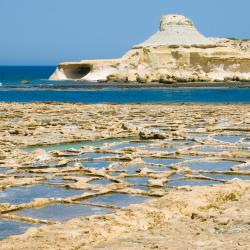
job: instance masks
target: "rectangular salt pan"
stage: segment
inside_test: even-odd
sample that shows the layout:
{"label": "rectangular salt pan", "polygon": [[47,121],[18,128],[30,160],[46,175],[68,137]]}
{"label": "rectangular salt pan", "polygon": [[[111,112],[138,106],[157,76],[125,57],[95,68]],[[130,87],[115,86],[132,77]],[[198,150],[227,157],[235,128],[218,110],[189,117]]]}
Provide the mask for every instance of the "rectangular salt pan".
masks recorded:
{"label": "rectangular salt pan", "polygon": [[38,198],[67,198],[73,196],[82,194],[84,191],[70,189],[66,189],[62,188],[49,186],[45,185],[33,185],[31,186],[26,186],[9,188],[4,191],[0,192],[0,201],[1,203],[5,203],[18,204],[31,202],[33,199]]}
{"label": "rectangular salt pan", "polygon": [[38,226],[38,225],[21,222],[17,221],[7,220],[2,219],[4,220],[0,220],[0,240],[2,240],[12,235],[16,235],[25,233],[26,231],[27,230],[32,227]]}
{"label": "rectangular salt pan", "polygon": [[101,204],[118,206],[123,207],[129,206],[131,204],[143,203],[149,199],[149,197],[145,196],[138,195],[134,195],[124,194],[115,193],[113,194],[99,196],[92,198],[88,199],[87,201],[92,203]]}
{"label": "rectangular salt pan", "polygon": [[50,205],[43,208],[37,209],[25,209],[20,212],[17,213],[18,216],[28,217],[37,219],[46,220],[61,221],[65,221],[78,217],[84,217],[94,215],[101,215],[109,213],[111,213],[112,210],[106,208],[93,206],[80,205],[78,204],[65,205],[59,204],[61,205]]}
{"label": "rectangular salt pan", "polygon": [[231,168],[235,165],[239,164],[240,163],[229,161],[219,161],[217,162],[194,162],[187,164],[187,168],[188,167],[193,170],[214,171],[230,171]]}

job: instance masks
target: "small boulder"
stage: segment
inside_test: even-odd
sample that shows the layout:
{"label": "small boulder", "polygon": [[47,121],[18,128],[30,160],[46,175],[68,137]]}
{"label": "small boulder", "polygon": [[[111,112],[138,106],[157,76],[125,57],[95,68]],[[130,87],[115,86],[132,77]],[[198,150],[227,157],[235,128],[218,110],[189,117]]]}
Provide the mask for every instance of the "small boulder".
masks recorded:
{"label": "small boulder", "polygon": [[21,80],[20,83],[23,84],[28,84],[30,82],[27,80]]}

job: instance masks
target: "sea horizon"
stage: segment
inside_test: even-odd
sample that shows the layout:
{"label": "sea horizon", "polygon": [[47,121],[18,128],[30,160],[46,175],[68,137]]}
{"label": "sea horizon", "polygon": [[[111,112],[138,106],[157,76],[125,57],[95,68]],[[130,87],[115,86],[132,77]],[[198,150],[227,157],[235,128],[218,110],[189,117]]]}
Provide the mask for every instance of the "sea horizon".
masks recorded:
{"label": "sea horizon", "polygon": [[250,187],[250,39],[238,39],[249,35],[249,12],[250,2],[240,0],[236,2],[220,1],[146,1],[142,0],[114,1],[65,1],[21,1],[14,0],[1,3],[1,19],[3,24],[0,53],[0,250],[49,249],[53,250],[70,249],[88,250],[93,249],[111,250],[170,249],[249,249]]}

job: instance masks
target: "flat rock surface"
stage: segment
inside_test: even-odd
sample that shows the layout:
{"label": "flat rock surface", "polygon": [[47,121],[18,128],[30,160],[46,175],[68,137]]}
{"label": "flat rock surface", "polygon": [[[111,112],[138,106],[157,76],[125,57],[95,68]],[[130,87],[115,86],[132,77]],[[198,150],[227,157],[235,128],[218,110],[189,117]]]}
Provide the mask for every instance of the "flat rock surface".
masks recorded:
{"label": "flat rock surface", "polygon": [[[10,237],[0,242],[0,249],[177,249],[249,249],[250,235],[249,157],[250,104],[130,104],[126,105],[104,104],[95,105],[60,103],[0,103],[0,141],[2,146],[0,152],[0,195],[6,198],[6,202],[12,202],[5,194],[14,194],[13,203],[0,203],[0,219],[16,220],[32,223],[40,227],[30,229],[23,235]],[[20,213],[24,216],[28,216],[27,209],[42,209],[52,205],[70,203],[75,204],[82,199],[101,197],[110,193],[120,191],[127,195],[147,195],[153,198],[144,203],[121,208],[102,203],[103,208],[114,209],[112,214],[78,218],[64,222],[44,220],[37,218],[20,217]],[[45,150],[47,145],[54,144],[77,143],[84,140],[105,140],[102,144],[83,146],[77,149],[57,150]],[[166,182],[171,183],[173,175],[178,179],[189,183],[199,180],[215,182],[217,185],[191,187],[186,185],[173,188],[166,187]],[[52,197],[32,191],[34,187],[42,189],[46,182],[50,182],[48,188],[54,191]],[[148,188],[148,191],[134,189],[133,183],[139,182]],[[18,199],[26,191],[35,198],[25,196],[21,204],[15,201],[15,195]],[[66,188],[74,192],[69,194],[61,193],[60,188]],[[27,151],[28,146],[34,146],[33,150]],[[243,175],[246,181],[240,180]]]}
{"label": "flat rock surface", "polygon": [[0,249],[29,249],[33,248],[40,249],[249,249],[250,235],[249,236],[250,186],[250,182],[234,182],[234,183],[213,187],[198,187],[187,190],[171,190],[165,197],[140,205],[133,205],[114,214],[106,216],[99,216],[82,219],[75,219],[66,223],[42,227],[30,230],[22,236],[13,237],[1,242]]}

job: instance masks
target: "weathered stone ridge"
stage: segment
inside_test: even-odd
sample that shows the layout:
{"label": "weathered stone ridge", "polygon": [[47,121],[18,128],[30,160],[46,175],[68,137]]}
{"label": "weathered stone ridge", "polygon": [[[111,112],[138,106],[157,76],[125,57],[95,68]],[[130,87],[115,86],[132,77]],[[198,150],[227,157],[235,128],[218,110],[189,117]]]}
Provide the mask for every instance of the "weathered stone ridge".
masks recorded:
{"label": "weathered stone ridge", "polygon": [[98,60],[84,61],[72,63],[63,63],[58,66],[55,72],[50,79],[53,80],[71,80],[101,82],[141,82],[145,83],[160,82],[166,83],[179,82],[200,82],[204,81],[208,82],[229,81],[250,81],[250,42],[225,39],[208,39],[197,31],[192,21],[183,16],[175,15],[169,15],[161,18],[159,31],[143,43],[137,45],[121,58],[116,60]]}

